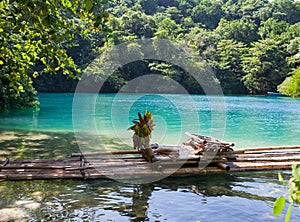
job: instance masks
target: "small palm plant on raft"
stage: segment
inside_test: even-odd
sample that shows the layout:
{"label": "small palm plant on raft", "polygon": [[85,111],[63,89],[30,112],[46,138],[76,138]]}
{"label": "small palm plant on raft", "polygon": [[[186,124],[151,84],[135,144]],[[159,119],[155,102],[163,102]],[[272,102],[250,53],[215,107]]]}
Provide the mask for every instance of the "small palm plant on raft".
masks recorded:
{"label": "small palm plant on raft", "polygon": [[129,129],[134,131],[134,134],[132,138],[133,140],[133,144],[134,148],[139,150],[142,151],[143,156],[149,161],[151,161],[154,156],[153,152],[150,146],[150,142],[151,134],[154,129],[154,125],[153,116],[148,110],[146,110],[144,115],[142,115],[139,111],[138,114],[138,119],[136,119],[132,120],[132,121],[134,125],[130,126]]}

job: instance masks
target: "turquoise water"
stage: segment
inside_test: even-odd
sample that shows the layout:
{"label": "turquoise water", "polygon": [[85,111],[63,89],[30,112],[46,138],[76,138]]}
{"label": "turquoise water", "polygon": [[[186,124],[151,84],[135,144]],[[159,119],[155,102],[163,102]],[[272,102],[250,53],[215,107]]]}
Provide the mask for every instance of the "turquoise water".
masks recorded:
{"label": "turquoise water", "polygon": [[[85,151],[86,145],[96,148],[99,141],[103,145],[121,149],[131,144],[130,138],[132,134],[127,128],[138,111],[143,112],[146,108],[154,114],[155,128],[152,142],[174,144],[179,144],[188,138],[183,134],[187,131],[207,135],[211,135],[221,139],[234,142],[237,149],[248,147],[287,145],[300,145],[300,99],[240,96],[163,95],[111,94],[98,95],[90,94],[54,94],[40,93],[39,97],[40,101],[40,110],[36,111],[29,110],[0,114],[0,160],[7,155],[16,158],[49,158],[68,157],[72,152]],[[285,190],[277,181],[277,172],[243,173],[230,173],[182,177],[171,177],[145,185],[132,185],[106,180],[75,180],[0,182],[0,221],[19,219],[37,221],[231,221],[283,221],[283,215],[276,217],[272,216],[272,203],[282,193],[273,193],[274,189]],[[291,221],[300,221],[300,211],[295,207]],[[289,179],[289,172],[285,172],[285,178]]]}
{"label": "turquoise water", "polygon": [[245,96],[227,96],[223,97],[217,96],[187,95],[148,95],[126,94],[104,94],[100,95],[88,94],[78,94],[73,104],[74,94],[54,94],[40,93],[39,97],[40,101],[40,110],[35,112],[29,110],[14,112],[0,116],[0,129],[15,130],[48,131],[64,131],[81,133],[83,132],[106,137],[119,138],[126,144],[132,133],[126,129],[131,125],[131,120],[137,117],[137,112],[144,112],[145,108],[153,113],[156,126],[153,135],[152,142],[163,143],[179,144],[188,138],[184,135],[186,131],[207,135],[211,135],[224,140],[235,142],[237,148],[264,146],[289,145],[300,144],[300,99]]}

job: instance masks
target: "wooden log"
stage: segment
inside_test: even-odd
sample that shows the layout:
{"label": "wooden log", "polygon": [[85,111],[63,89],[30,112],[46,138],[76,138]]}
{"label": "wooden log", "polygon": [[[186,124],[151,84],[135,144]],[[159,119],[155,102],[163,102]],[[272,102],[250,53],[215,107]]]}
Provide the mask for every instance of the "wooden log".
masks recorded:
{"label": "wooden log", "polygon": [[287,161],[289,162],[296,161],[300,161],[300,156],[296,156],[292,157],[293,156],[289,157],[268,157],[252,158],[237,158],[233,161],[236,162],[283,162]]}
{"label": "wooden log", "polygon": [[141,154],[141,151],[135,150],[125,150],[121,151],[115,151],[99,152],[82,153],[72,153],[71,156],[74,157],[92,156],[111,155],[116,155],[133,154]]}
{"label": "wooden log", "polygon": [[[153,164],[148,162],[143,159],[140,159],[140,161],[133,161],[135,162],[129,161],[121,161],[123,162],[116,161],[112,161],[106,162],[96,161],[86,162],[85,166],[84,167],[78,166],[66,168],[64,169],[67,171],[83,170],[97,168],[114,168],[118,167],[121,169],[125,167],[132,166],[137,166]],[[192,157],[189,159],[184,158],[180,159],[178,159],[175,161],[172,159],[168,157],[158,156],[156,160],[161,164],[165,165],[163,166],[172,165],[177,166],[177,167],[184,164],[198,164],[199,162],[199,157]],[[228,160],[223,160],[226,161]]]}
{"label": "wooden log", "polygon": [[18,164],[35,163],[57,163],[72,162],[76,162],[80,160],[80,158],[65,158],[63,159],[37,159],[29,160],[31,159],[27,160],[12,160],[11,159],[10,164],[17,164],[18,162]]}
{"label": "wooden log", "polygon": [[218,162],[215,164],[220,168],[224,170],[229,171],[230,170],[230,166],[224,163]]}
{"label": "wooden log", "polygon": [[[106,157],[107,156],[103,157],[102,156],[100,157],[89,157],[83,158],[87,161],[118,161],[122,162],[127,161],[134,161],[143,159],[142,156],[134,156],[136,157],[128,156],[123,157],[125,156],[119,157],[112,156]],[[79,159],[78,161],[80,161]]]}
{"label": "wooden log", "polygon": [[[251,153],[245,153],[236,155],[235,157],[244,158],[253,158],[270,157],[285,157],[294,156],[298,156],[300,155],[300,151],[296,152],[283,152],[277,151],[279,152],[269,152]],[[220,156],[225,157],[228,155],[220,155],[218,154],[215,156]]]}
{"label": "wooden log", "polygon": [[260,153],[260,151],[266,151],[283,150],[291,150],[300,149],[300,146],[279,146],[277,147],[266,147],[250,148],[244,149],[232,151],[226,152],[221,152],[218,154],[248,154],[258,152]]}
{"label": "wooden log", "polygon": [[209,142],[217,143],[221,145],[222,146],[228,147],[233,146],[234,146],[234,143],[230,142],[223,141],[219,139],[217,139],[213,137],[207,136],[203,136],[195,134],[192,134],[188,132],[185,132],[185,134],[191,138],[192,138],[199,141],[203,143],[204,141]]}
{"label": "wooden log", "polygon": [[5,166],[0,166],[1,171],[2,170],[11,169],[66,169],[64,168],[73,167],[71,166],[67,166],[69,165],[63,166],[54,166],[48,165],[50,166],[36,165],[9,165]]}
{"label": "wooden log", "polygon": [[272,162],[268,163],[264,162],[232,162],[232,166],[230,167],[249,168],[254,168],[263,169],[267,168],[280,169],[283,167],[292,167],[290,166],[294,163],[299,165],[300,163],[300,161],[289,162],[285,161],[286,162]]}

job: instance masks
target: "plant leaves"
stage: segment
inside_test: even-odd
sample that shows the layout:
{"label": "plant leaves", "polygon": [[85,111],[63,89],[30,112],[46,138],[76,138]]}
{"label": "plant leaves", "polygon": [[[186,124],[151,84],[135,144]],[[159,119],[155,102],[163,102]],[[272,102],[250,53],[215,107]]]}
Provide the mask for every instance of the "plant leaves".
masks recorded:
{"label": "plant leaves", "polygon": [[293,202],[291,202],[288,208],[285,219],[285,222],[289,222],[290,218],[293,205]]}
{"label": "plant leaves", "polygon": [[282,211],[284,209],[285,203],[285,197],[283,196],[279,197],[278,197],[274,203],[273,210],[273,214],[274,216],[278,216]]}
{"label": "plant leaves", "polygon": [[296,166],[298,165],[294,163],[293,165],[292,163],[292,175],[295,180],[299,180],[300,178],[300,170],[298,166]]}
{"label": "plant leaves", "polygon": [[281,174],[282,173],[278,173],[278,178],[279,182],[281,182],[284,186],[285,184],[285,182]]}

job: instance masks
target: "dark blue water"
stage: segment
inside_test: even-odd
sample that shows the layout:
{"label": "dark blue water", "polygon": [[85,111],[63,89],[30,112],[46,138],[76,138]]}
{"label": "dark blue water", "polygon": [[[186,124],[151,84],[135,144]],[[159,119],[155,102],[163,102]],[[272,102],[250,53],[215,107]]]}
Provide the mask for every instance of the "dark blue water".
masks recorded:
{"label": "dark blue water", "polygon": [[[138,111],[143,112],[146,108],[154,114],[155,128],[152,142],[178,144],[188,138],[183,134],[187,131],[207,135],[211,135],[229,141],[235,142],[237,149],[247,147],[286,145],[300,145],[300,99],[241,96],[229,96],[165,95],[107,94],[103,95],[83,94],[74,96],[74,94],[39,94],[40,106],[39,111],[27,110],[8,113],[0,115],[0,160],[8,155],[12,158],[49,158],[68,157],[71,153],[84,150],[86,144],[96,146],[94,142],[100,140],[102,145],[128,148],[131,143],[130,138],[132,134],[127,128]],[[0,221],[13,221],[17,218],[30,221],[284,221],[283,215],[276,217],[272,216],[272,206],[276,197],[282,194],[272,192],[277,189],[286,192],[286,188],[278,183],[277,172],[228,173],[181,177],[171,177],[148,184],[138,185],[124,184],[116,181],[104,180],[72,180],[0,182]],[[294,207],[291,221],[299,221],[300,210]],[[285,179],[289,179],[289,172],[284,172]]]}

